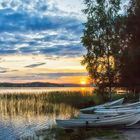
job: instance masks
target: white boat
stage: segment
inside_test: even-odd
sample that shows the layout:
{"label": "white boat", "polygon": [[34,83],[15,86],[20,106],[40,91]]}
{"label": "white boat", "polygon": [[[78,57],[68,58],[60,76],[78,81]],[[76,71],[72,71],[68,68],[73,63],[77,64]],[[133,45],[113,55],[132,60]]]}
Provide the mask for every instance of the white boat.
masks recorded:
{"label": "white boat", "polygon": [[116,106],[113,106],[105,107],[105,109],[109,109],[122,108],[127,108],[140,106],[140,100],[139,102],[131,103],[124,104]]}
{"label": "white boat", "polygon": [[136,106],[138,107],[134,107],[120,108],[111,109],[107,109],[103,108],[105,109],[101,108],[103,109],[98,109],[94,111],[95,113],[100,114],[109,114],[107,113],[112,114],[116,113],[114,114],[118,113],[139,113],[140,111],[140,106]]}
{"label": "white boat", "polygon": [[101,118],[111,116],[109,117],[114,116],[120,115],[118,114],[121,113],[130,113],[139,112],[140,108],[140,102],[135,102],[137,103],[131,103],[118,106],[114,106],[105,108],[97,108],[94,112],[97,114],[87,114],[83,113],[85,114],[81,113],[79,114],[79,118],[85,119],[88,118],[97,118],[97,117]]}
{"label": "white boat", "polygon": [[116,117],[121,114],[116,113],[112,114],[88,114],[80,113],[78,118],[81,119],[101,119],[106,118],[115,117],[116,115]]}
{"label": "white boat", "polygon": [[140,113],[134,113],[130,114],[127,114],[108,118],[100,119],[78,119],[62,120],[56,120],[57,126],[61,128],[71,128],[86,127],[107,127],[119,125],[128,126],[130,126],[136,123],[140,120]]}
{"label": "white boat", "polygon": [[110,102],[103,104],[95,106],[85,108],[81,109],[80,108],[80,112],[84,112],[82,113],[86,112],[84,113],[89,112],[94,112],[95,109],[100,108],[108,107],[113,106],[121,105],[123,102],[124,98],[123,98]]}

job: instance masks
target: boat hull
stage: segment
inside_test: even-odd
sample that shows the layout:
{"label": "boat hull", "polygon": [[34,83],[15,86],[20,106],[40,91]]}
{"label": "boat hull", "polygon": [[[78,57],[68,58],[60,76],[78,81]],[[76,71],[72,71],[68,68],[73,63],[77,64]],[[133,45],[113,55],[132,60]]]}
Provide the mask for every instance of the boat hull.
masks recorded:
{"label": "boat hull", "polygon": [[134,107],[132,108],[139,106],[140,106],[140,102],[136,102],[134,103],[130,103],[117,106],[104,107],[106,108],[104,109],[111,109],[124,108],[129,108]]}
{"label": "boat hull", "polygon": [[80,113],[79,118],[80,119],[95,119],[102,118],[100,119],[113,117],[120,115],[118,113],[114,114],[116,113],[112,114],[86,114]]}
{"label": "boat hull", "polygon": [[103,104],[95,106],[85,108],[81,109],[80,108],[80,112],[86,113],[90,113],[94,112],[94,110],[101,108],[103,108],[113,106],[121,105],[123,102],[124,98],[121,98],[121,99],[110,102]]}
{"label": "boat hull", "polygon": [[95,110],[95,113],[100,114],[112,114],[116,113],[114,114],[119,113],[117,114],[122,113],[139,113],[140,111],[140,106],[136,107],[132,108],[134,107],[131,108],[124,108],[110,109],[99,109]]}
{"label": "boat hull", "polygon": [[134,114],[129,114],[116,117],[113,117],[105,119],[79,119],[63,120],[56,120],[58,127],[65,128],[71,128],[86,127],[108,127],[118,125],[116,126],[121,125],[122,127],[122,125],[126,126],[129,125],[134,124],[140,120],[140,113],[132,113]]}

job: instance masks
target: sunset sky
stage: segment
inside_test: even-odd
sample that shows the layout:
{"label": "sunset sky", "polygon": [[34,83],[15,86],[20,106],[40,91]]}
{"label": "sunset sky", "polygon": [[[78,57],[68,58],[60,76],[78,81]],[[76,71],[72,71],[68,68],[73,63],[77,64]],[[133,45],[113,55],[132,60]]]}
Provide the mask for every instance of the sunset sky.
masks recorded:
{"label": "sunset sky", "polygon": [[82,56],[86,51],[80,42],[80,37],[82,36],[83,24],[85,20],[84,14],[80,11],[84,6],[81,0],[17,0],[1,0],[0,3],[0,82],[27,82],[38,81],[60,83],[80,83],[86,80],[87,77],[87,73],[84,67],[80,63]]}

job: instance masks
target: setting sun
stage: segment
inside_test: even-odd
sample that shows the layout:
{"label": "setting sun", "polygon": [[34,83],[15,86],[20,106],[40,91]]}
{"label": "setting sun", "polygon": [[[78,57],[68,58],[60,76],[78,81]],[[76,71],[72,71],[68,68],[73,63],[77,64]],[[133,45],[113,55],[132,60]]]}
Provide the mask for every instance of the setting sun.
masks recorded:
{"label": "setting sun", "polygon": [[83,85],[87,84],[87,82],[83,80],[84,81],[82,81],[79,83]]}

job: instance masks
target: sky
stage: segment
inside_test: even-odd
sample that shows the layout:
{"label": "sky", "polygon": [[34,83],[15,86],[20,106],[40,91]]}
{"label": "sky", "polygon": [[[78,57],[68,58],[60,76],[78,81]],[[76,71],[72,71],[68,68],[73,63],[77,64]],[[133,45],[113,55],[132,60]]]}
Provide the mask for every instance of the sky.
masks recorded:
{"label": "sky", "polygon": [[87,80],[87,73],[84,66],[81,66],[80,62],[83,55],[86,51],[80,42],[83,28],[83,24],[86,19],[84,15],[81,11],[84,7],[83,0],[19,0],[0,0],[0,82],[32,82],[37,81],[42,82],[65,83],[79,83],[83,81]]}

